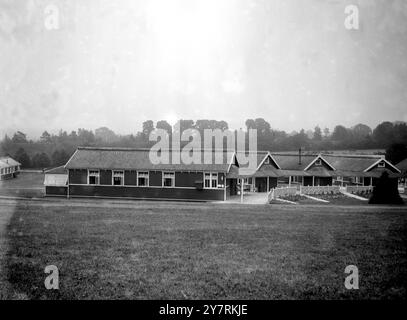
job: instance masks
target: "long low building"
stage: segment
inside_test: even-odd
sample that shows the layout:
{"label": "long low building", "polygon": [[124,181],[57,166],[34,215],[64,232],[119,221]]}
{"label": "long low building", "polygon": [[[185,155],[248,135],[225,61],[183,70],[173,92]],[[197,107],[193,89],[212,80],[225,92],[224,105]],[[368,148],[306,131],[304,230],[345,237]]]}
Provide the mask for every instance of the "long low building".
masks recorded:
{"label": "long low building", "polygon": [[[303,154],[258,152],[258,167],[255,173],[242,166],[234,176],[238,178],[243,178],[246,190],[258,192],[265,192],[277,186],[291,186],[295,185],[310,186],[327,186],[336,185],[345,186],[349,185],[370,186],[375,186],[382,173],[386,172],[396,181],[400,175],[400,171],[397,167],[393,165],[382,156],[323,154]],[[238,153],[238,160],[240,156]]]}
{"label": "long low building", "polygon": [[0,180],[4,180],[14,178],[19,174],[21,166],[21,164],[12,158],[10,157],[0,157]]}
{"label": "long low building", "polygon": [[153,164],[149,157],[149,150],[114,148],[100,148],[80,147],[74,154],[64,167],[60,167],[46,172],[45,182],[46,194],[70,197],[117,197],[122,198],[188,200],[202,201],[215,200],[225,200],[232,196],[237,195],[242,187],[249,192],[267,192],[276,187],[283,185],[322,186],[339,185],[343,186],[352,185],[374,186],[382,173],[387,172],[396,182],[401,171],[381,156],[369,156],[318,154],[292,154],[261,152],[255,153],[256,169],[243,165],[246,154],[231,151],[223,152],[213,152],[209,163],[205,163],[205,153],[201,152],[199,163],[186,164],[182,161],[175,163],[171,160],[169,164]]}
{"label": "long low building", "polygon": [[[88,148],[84,147],[77,149],[65,166],[67,177],[66,197],[110,197],[144,199],[194,200],[198,201],[215,200],[225,200],[231,193],[231,189],[236,190],[234,179],[227,179],[227,175],[237,164],[235,152],[213,152],[210,164],[205,164],[202,158],[202,164],[187,164],[181,163],[175,165],[173,160],[168,164],[153,164],[149,157],[149,150],[116,148]],[[48,189],[47,195],[66,195],[60,188]]]}

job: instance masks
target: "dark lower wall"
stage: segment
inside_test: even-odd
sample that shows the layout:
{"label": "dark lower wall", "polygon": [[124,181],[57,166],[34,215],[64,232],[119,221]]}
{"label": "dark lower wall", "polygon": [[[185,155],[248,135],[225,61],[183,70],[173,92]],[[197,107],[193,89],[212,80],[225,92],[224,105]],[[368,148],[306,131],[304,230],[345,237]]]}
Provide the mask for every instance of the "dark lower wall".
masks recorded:
{"label": "dark lower wall", "polygon": [[45,194],[48,196],[67,196],[67,187],[61,186],[46,186],[45,189]]}
{"label": "dark lower wall", "polygon": [[12,173],[8,173],[10,174],[5,174],[0,177],[0,180],[5,180],[14,178],[16,176]]}
{"label": "dark lower wall", "polygon": [[160,188],[138,187],[129,187],[101,186],[69,185],[69,192],[70,196],[105,197],[126,197],[144,199],[154,199],[161,198],[159,199],[200,200],[204,201],[209,200],[224,200],[224,189],[206,189],[200,190],[193,188],[189,189],[179,188]]}

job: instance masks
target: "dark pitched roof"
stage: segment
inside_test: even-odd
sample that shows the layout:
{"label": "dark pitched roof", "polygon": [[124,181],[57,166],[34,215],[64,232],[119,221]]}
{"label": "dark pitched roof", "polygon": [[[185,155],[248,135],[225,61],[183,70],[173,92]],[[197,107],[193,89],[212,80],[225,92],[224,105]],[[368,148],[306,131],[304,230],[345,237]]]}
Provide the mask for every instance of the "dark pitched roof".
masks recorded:
{"label": "dark pitched roof", "polygon": [[396,167],[400,170],[404,172],[407,171],[407,158],[403,160],[397,164],[396,163]]}
{"label": "dark pitched roof", "polygon": [[248,167],[249,165],[247,162],[245,165],[244,161],[244,157],[249,157],[250,155],[254,155],[256,159],[256,168],[258,168],[262,163],[265,159],[267,155],[270,155],[271,156],[271,160],[275,162],[278,167],[278,163],[271,153],[267,151],[258,151],[256,152],[238,152],[236,153],[237,161],[239,162],[239,166],[242,167]]}
{"label": "dark pitched roof", "polygon": [[301,155],[301,164],[299,160],[299,155],[292,154],[276,153],[271,153],[272,156],[276,161],[283,171],[284,170],[303,170],[318,156],[316,155]]}
{"label": "dark pitched roof", "polygon": [[378,160],[384,158],[380,156],[358,155],[336,155],[324,154],[323,157],[325,159],[333,166],[338,170],[341,171],[362,172],[378,161]]}
{"label": "dark pitched roof", "polygon": [[162,155],[166,152],[169,154],[170,164],[154,164],[150,159],[150,149],[107,148],[79,147],[64,167],[68,169],[107,169],[140,170],[161,170],[184,171],[214,171],[227,172],[236,154],[230,151],[213,151],[212,154],[211,164],[204,164],[205,151],[209,153],[208,149],[201,153],[201,163],[184,164],[182,160],[180,164],[172,163],[171,159],[173,154],[169,151],[163,151]]}

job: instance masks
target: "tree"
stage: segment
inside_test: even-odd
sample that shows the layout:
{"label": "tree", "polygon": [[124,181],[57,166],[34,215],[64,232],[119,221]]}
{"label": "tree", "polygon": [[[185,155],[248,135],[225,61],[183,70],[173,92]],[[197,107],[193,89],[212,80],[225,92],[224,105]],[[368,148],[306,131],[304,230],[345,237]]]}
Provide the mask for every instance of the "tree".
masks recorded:
{"label": "tree", "polygon": [[407,123],[403,122],[399,122],[394,125],[394,142],[397,143],[403,143],[407,145]]}
{"label": "tree", "polygon": [[8,137],[7,133],[0,145],[0,152],[7,153],[12,146],[13,144],[12,140]]}
{"label": "tree", "polygon": [[323,133],[324,131],[324,138],[327,139],[328,139],[330,135],[330,131],[329,128],[324,128]]}
{"label": "tree", "polygon": [[15,143],[27,143],[26,134],[20,131],[18,131],[13,135],[12,142]]}
{"label": "tree", "polygon": [[307,148],[309,145],[309,139],[307,135],[306,134],[304,129],[301,129],[300,133],[297,133],[289,137],[288,136],[287,142],[288,148],[292,150],[294,149],[295,150],[299,148]]}
{"label": "tree", "polygon": [[179,126],[181,135],[185,130],[189,129],[193,129],[194,127],[194,121],[192,120],[184,120],[182,119],[178,121]]}
{"label": "tree", "polygon": [[51,161],[53,166],[60,166],[66,164],[66,163],[69,159],[69,156],[64,149],[60,150],[56,150],[52,153],[51,157]]}
{"label": "tree", "polygon": [[77,133],[78,139],[78,143],[81,145],[86,146],[93,145],[95,142],[95,137],[92,131],[90,130],[82,129],[78,129],[78,135]]}
{"label": "tree", "polygon": [[154,129],[154,122],[152,120],[148,120],[144,122],[143,121],[142,128],[142,133],[147,139],[148,141],[148,137],[150,136],[150,134]]}
{"label": "tree", "polygon": [[108,143],[112,143],[117,141],[118,139],[118,138],[115,133],[115,132],[110,129],[106,127],[102,127],[95,130],[95,138],[98,139],[103,142]]}
{"label": "tree", "polygon": [[50,143],[51,141],[51,135],[46,131],[44,131],[41,136],[40,139],[41,142],[46,143]]}
{"label": "tree", "polygon": [[156,127],[157,129],[161,129],[166,131],[169,135],[172,133],[172,127],[168,122],[164,120],[161,120],[157,122]]}
{"label": "tree", "polygon": [[398,190],[397,178],[392,178],[394,179],[389,178],[389,174],[387,172],[383,172],[377,184],[373,189],[373,193],[369,201],[369,204],[403,204],[404,202],[400,196]]}
{"label": "tree", "polygon": [[252,119],[247,119],[245,122],[245,123],[247,130],[247,131],[251,129],[256,129],[256,125],[254,120]]}
{"label": "tree", "polygon": [[386,159],[394,164],[396,164],[403,160],[407,158],[407,145],[398,143],[394,143],[390,147],[386,149]]}
{"label": "tree", "polygon": [[332,140],[340,142],[346,142],[350,137],[348,129],[341,125],[337,125],[334,129],[333,133],[332,134]]}
{"label": "tree", "polygon": [[257,129],[257,131],[258,135],[262,136],[266,136],[269,135],[271,127],[269,123],[265,120],[262,118],[258,118],[254,120],[255,124],[255,129]]}
{"label": "tree", "polygon": [[372,130],[369,126],[360,123],[360,124],[355,125],[351,130],[354,138],[360,140],[362,140],[368,137],[372,134]]}
{"label": "tree", "polygon": [[42,152],[43,153],[38,153],[33,156],[32,161],[32,166],[35,168],[45,168],[49,167],[51,162],[49,158],[46,153]]}
{"label": "tree", "polygon": [[322,139],[322,134],[321,130],[319,126],[317,126],[314,128],[313,139],[315,141],[321,141]]}
{"label": "tree", "polygon": [[31,162],[29,157],[28,155],[23,148],[19,148],[14,156],[14,159],[20,163],[23,168],[28,168],[31,166]]}
{"label": "tree", "polygon": [[373,138],[379,147],[386,147],[390,145],[390,144],[394,142],[394,125],[390,122],[384,122],[380,124],[373,130]]}

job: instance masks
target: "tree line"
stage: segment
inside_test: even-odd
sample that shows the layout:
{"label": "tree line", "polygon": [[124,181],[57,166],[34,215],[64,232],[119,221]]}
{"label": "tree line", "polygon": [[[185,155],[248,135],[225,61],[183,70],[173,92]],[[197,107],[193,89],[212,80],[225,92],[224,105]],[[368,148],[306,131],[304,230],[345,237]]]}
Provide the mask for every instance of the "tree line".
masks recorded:
{"label": "tree line", "polygon": [[[349,128],[342,125],[337,125],[332,132],[327,128],[321,128],[317,126],[312,130],[301,130],[288,133],[284,131],[273,129],[268,121],[262,118],[247,119],[245,123],[246,134],[250,128],[257,130],[258,150],[291,151],[300,149],[316,151],[378,149],[387,149],[386,155],[390,161],[396,163],[407,157],[407,124],[403,122],[383,122],[373,129],[364,124],[358,124]],[[4,155],[10,155],[18,161],[26,168],[47,168],[65,164],[78,146],[93,146],[143,148],[150,148],[155,142],[149,141],[149,135],[155,129],[164,129],[171,135],[174,129],[167,121],[162,120],[155,123],[151,120],[143,122],[141,130],[135,134],[121,135],[104,126],[93,131],[82,128],[68,133],[62,130],[57,134],[51,134],[45,130],[37,140],[29,140],[24,132],[18,131],[10,137],[6,134],[0,143],[0,152]],[[195,129],[199,131],[202,138],[204,129],[216,129],[225,130],[229,129],[228,123],[223,121],[200,119],[202,120],[179,120],[177,124],[181,132],[187,129]]]}

